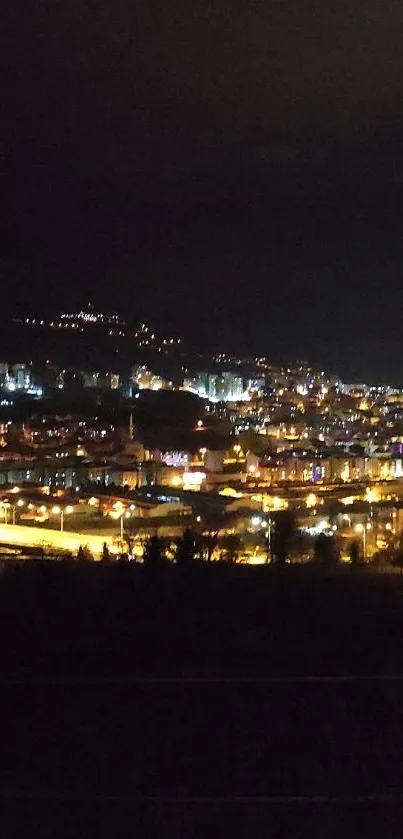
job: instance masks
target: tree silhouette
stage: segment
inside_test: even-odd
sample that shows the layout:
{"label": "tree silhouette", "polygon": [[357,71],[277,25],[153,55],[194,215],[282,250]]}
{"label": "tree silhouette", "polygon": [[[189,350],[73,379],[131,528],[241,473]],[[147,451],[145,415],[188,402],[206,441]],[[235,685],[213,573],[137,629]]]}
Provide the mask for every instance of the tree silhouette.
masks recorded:
{"label": "tree silhouette", "polygon": [[90,562],[94,561],[94,557],[89,548],[88,545],[84,545],[83,551],[84,553],[84,558],[85,560]]}
{"label": "tree silhouette", "polygon": [[77,554],[77,561],[83,562],[86,561],[93,561],[94,557],[90,550],[89,551],[88,545],[83,545],[85,546],[80,545]]}
{"label": "tree silhouette", "polygon": [[234,521],[239,515],[236,513],[229,513],[222,509],[208,507],[203,512],[201,516],[200,534],[200,544],[202,557],[206,562],[211,562],[213,554],[218,542],[219,534],[225,529],[232,525]]}
{"label": "tree silhouette", "polygon": [[161,563],[164,557],[162,550],[162,545],[161,541],[157,535],[153,535],[146,542],[144,551],[143,555],[144,563],[150,566],[155,566]]}
{"label": "tree silhouette", "polygon": [[103,543],[102,556],[102,561],[105,562],[109,562],[110,560],[110,552],[109,550],[106,542]]}
{"label": "tree silhouette", "polygon": [[177,541],[176,560],[179,565],[187,565],[193,562],[196,556],[197,544],[196,536],[193,530],[187,527]]}
{"label": "tree silhouette", "polygon": [[358,540],[351,541],[349,548],[349,554],[352,567],[353,566],[358,566],[360,563],[360,544]]}
{"label": "tree silhouette", "polygon": [[390,533],[387,540],[387,547],[382,551],[377,552],[375,555],[378,565],[382,559],[385,564],[390,564],[395,567],[400,569],[401,573],[403,573],[403,530],[398,533]]}
{"label": "tree silhouette", "polygon": [[272,520],[274,524],[271,536],[271,550],[274,562],[280,566],[284,565],[290,553],[295,549],[297,541],[298,530],[297,530],[295,514],[291,511],[287,510],[272,512]]}
{"label": "tree silhouette", "polygon": [[395,552],[392,561],[393,566],[399,568],[402,575],[403,571],[403,549],[399,547]]}
{"label": "tree silhouette", "polygon": [[230,534],[224,535],[220,541],[220,545],[223,547],[226,557],[227,561],[232,565],[236,560],[238,555],[241,548],[241,540],[239,536],[235,534]]}
{"label": "tree silhouette", "polygon": [[330,536],[323,533],[320,533],[317,537],[314,544],[314,560],[324,565],[328,566],[332,566],[336,564],[338,560],[338,548],[334,536]]}

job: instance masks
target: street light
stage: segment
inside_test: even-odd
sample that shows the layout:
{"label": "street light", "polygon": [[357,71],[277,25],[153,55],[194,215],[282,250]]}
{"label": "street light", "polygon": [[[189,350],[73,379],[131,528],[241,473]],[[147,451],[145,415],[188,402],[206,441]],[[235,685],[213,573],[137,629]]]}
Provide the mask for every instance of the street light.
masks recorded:
{"label": "street light", "polygon": [[60,531],[63,532],[64,528],[64,515],[67,514],[67,515],[72,513],[74,508],[70,505],[69,505],[64,508],[58,506],[54,506],[51,511],[54,515],[60,515]]}
{"label": "street light", "polygon": [[13,504],[11,505],[12,509],[12,517],[13,525],[17,524],[16,523],[16,509],[17,507],[21,508],[25,505],[25,501],[22,499],[17,500],[17,504]]}
{"label": "street light", "polygon": [[8,522],[8,510],[12,510],[12,524],[15,525],[16,523],[16,506],[21,507],[26,503],[21,499],[16,503],[18,504],[11,503],[8,499],[4,499],[0,504],[0,505],[4,512],[4,522],[7,526]]}
{"label": "street light", "polygon": [[364,561],[366,561],[367,555],[367,531],[371,530],[372,525],[368,522],[365,526],[363,523],[358,523],[355,527],[356,533],[362,533],[363,537],[363,545]]}
{"label": "street light", "polygon": [[7,515],[7,511],[10,506],[10,504],[8,500],[6,499],[0,503],[0,505],[4,513],[4,523],[6,526],[8,522]]}
{"label": "street light", "polygon": [[269,517],[267,523],[267,531],[268,553],[268,562],[271,563],[272,559],[272,521],[271,517]]}
{"label": "street light", "polygon": [[123,543],[124,534],[123,523],[124,518],[129,518],[131,514],[127,510],[127,512],[122,511],[120,518],[120,534],[121,542]]}

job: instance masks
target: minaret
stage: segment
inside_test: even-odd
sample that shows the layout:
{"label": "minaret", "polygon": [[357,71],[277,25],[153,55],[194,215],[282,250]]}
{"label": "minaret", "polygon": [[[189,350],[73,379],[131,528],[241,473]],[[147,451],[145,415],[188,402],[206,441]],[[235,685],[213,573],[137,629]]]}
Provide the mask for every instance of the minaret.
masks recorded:
{"label": "minaret", "polygon": [[129,422],[129,441],[133,441],[134,437],[134,433],[133,416],[132,412],[130,413]]}

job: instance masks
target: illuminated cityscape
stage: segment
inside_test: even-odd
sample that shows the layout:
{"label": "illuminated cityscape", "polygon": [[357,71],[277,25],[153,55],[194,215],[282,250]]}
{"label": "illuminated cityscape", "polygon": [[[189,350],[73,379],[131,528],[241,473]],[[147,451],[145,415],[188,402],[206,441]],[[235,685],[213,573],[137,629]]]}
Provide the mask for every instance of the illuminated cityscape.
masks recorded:
{"label": "illuminated cityscape", "polygon": [[[44,337],[56,329],[60,331],[64,358],[68,357],[70,341],[76,341],[77,364],[65,366],[56,358],[41,357],[0,362],[0,468],[2,541],[30,545],[47,538],[56,548],[76,551],[81,544],[91,544],[94,557],[100,558],[105,542],[113,555],[126,550],[133,559],[141,560],[147,539],[156,533],[165,539],[177,539],[185,526],[203,530],[211,505],[228,518],[220,536],[235,535],[239,541],[236,556],[238,562],[267,562],[273,559],[271,535],[278,512],[289,510],[306,541],[300,550],[290,549],[288,561],[307,561],[312,555],[315,538],[323,534],[336,541],[341,558],[348,562],[353,542],[359,542],[361,557],[366,560],[388,548],[403,524],[403,389],[388,385],[346,382],[303,361],[279,366],[262,356],[244,357],[227,353],[197,355],[175,339],[160,338],[144,323],[130,329],[119,315],[98,313],[91,307],[76,314],[64,314],[49,323],[29,318],[15,323],[15,328]],[[116,357],[113,368],[97,363],[112,332],[122,338],[125,354],[107,355],[108,364]],[[89,329],[90,341],[86,351],[87,368],[79,363],[79,344]],[[211,558],[218,559],[225,553],[225,539],[217,539]],[[60,509],[64,527],[57,534],[55,511]],[[163,348],[164,362],[158,361]]]}
{"label": "illuminated cityscape", "polygon": [[403,386],[402,359],[403,263],[403,4],[398,2],[188,2],[72,2],[7,3],[2,18],[2,216],[0,340],[0,808],[3,839],[401,839],[403,832]]}

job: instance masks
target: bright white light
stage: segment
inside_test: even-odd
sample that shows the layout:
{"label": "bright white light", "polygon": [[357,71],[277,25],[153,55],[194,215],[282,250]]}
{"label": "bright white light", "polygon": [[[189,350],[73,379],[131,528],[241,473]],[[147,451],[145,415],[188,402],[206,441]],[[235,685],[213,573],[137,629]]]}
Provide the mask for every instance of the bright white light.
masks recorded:
{"label": "bright white light", "polygon": [[304,528],[304,530],[312,535],[317,535],[321,533],[328,528],[328,522],[325,520],[321,520],[316,525],[312,527]]}
{"label": "bright white light", "polygon": [[254,516],[251,518],[251,522],[253,526],[258,526],[261,524],[262,520],[260,516]]}
{"label": "bright white light", "polygon": [[205,479],[207,475],[203,472],[183,472],[183,484],[189,486],[200,486]]}

